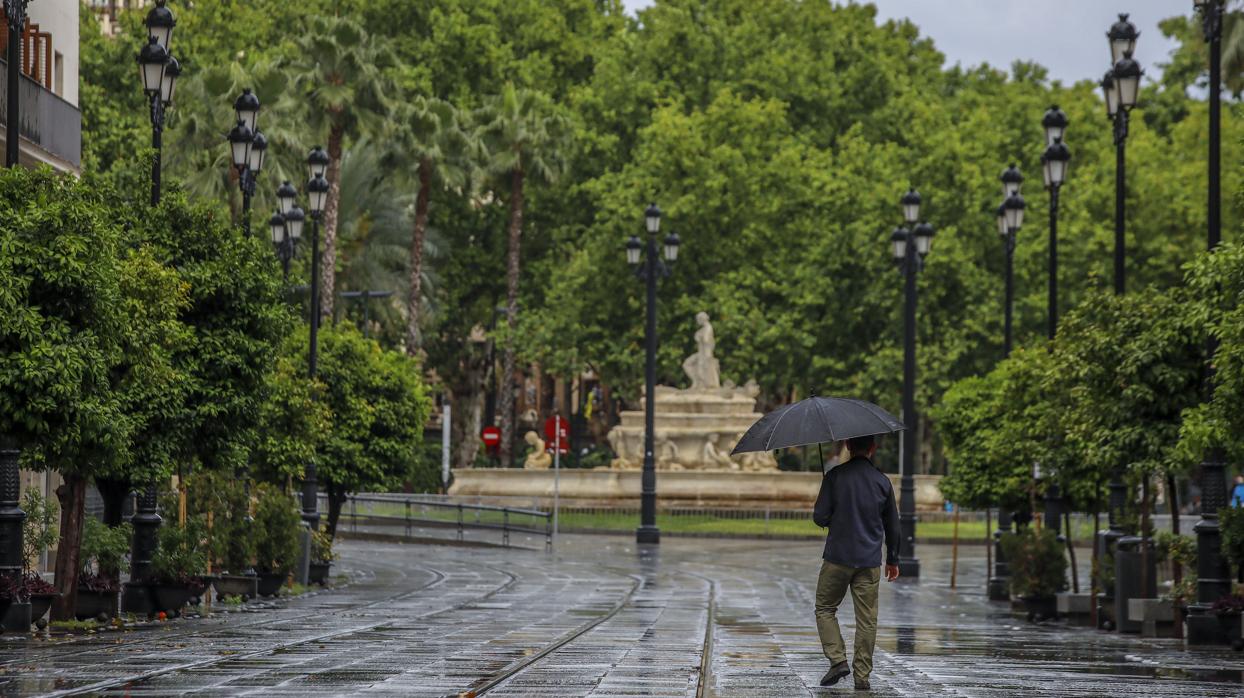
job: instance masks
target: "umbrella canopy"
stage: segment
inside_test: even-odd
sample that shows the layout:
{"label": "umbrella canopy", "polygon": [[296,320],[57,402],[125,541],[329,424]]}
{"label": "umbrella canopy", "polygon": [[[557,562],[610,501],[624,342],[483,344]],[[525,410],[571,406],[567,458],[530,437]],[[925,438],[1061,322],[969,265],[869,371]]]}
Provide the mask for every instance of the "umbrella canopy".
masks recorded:
{"label": "umbrella canopy", "polygon": [[862,400],[842,398],[812,397],[799,402],[785,406],[767,414],[750,427],[733,450],[732,454],[769,450],[843,440],[863,436],[890,434],[906,429],[901,421],[875,404]]}

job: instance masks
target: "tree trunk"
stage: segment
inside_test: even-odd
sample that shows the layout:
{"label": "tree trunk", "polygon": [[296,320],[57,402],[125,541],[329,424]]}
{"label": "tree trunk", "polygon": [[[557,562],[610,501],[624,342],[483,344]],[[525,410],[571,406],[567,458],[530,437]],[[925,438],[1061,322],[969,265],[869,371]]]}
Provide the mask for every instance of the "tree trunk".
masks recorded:
{"label": "tree trunk", "polygon": [[[482,386],[473,384],[465,390],[455,394],[455,405],[459,405],[453,426],[455,442],[458,446],[455,460],[455,467],[461,469],[472,468],[480,446],[480,435],[482,428],[482,421],[484,392]],[[458,393],[465,396],[461,400],[457,398]]]}
{"label": "tree trunk", "polygon": [[[1171,526],[1172,534],[1177,537],[1180,535],[1180,522],[1179,501],[1174,474],[1167,472],[1166,477],[1167,503],[1171,518]],[[1182,617],[1183,599],[1175,598],[1174,603],[1174,631],[1176,639],[1183,639],[1183,628]],[[1182,581],[1182,565],[1172,554],[1171,567],[1173,587],[1177,589]]]}
{"label": "tree trunk", "polygon": [[502,467],[510,467],[512,463],[512,451],[515,427],[513,410],[514,398],[513,382],[516,366],[516,354],[514,344],[514,333],[517,325],[518,305],[518,289],[520,270],[520,248],[522,227],[524,174],[520,166],[511,171],[512,188],[510,206],[507,265],[507,333],[503,364],[503,374],[499,382],[500,390],[498,410],[501,428],[500,458]]}
{"label": "tree trunk", "polygon": [[342,145],[344,134],[344,127],[334,124],[330,129],[328,144],[328,153],[330,161],[325,175],[330,186],[324,211],[322,231],[323,235],[320,294],[321,318],[331,322],[333,315],[335,295],[336,250],[339,209]]}
{"label": "tree trunk", "polygon": [[103,523],[112,529],[123,524],[123,513],[125,501],[132,491],[132,486],[129,480],[96,478],[95,483],[103,501]]}
{"label": "tree trunk", "polygon": [[1149,575],[1148,565],[1150,561],[1149,546],[1151,538],[1150,523],[1150,479],[1148,474],[1144,474],[1142,478],[1142,497],[1140,519],[1141,555],[1141,563],[1140,592],[1143,596],[1148,593]]}
{"label": "tree trunk", "polygon": [[429,201],[430,173],[431,163],[425,159],[419,164],[419,189],[416,200],[414,225],[409,253],[409,286],[407,308],[406,352],[411,357],[417,356],[421,343],[421,338],[419,329],[421,302],[421,281]]}
{"label": "tree trunk", "polygon": [[65,475],[63,484],[58,487],[56,491],[61,510],[60,525],[60,535],[55,564],[55,586],[60,595],[54,600],[51,612],[51,620],[73,620],[76,602],[77,582],[81,567],[79,559],[82,537],[87,479],[78,475]]}
{"label": "tree trunk", "polygon": [[326,531],[330,538],[330,540],[335,538],[342,507],[347,498],[347,494],[343,489],[331,483],[326,483],[326,490],[329,508],[326,524]]}

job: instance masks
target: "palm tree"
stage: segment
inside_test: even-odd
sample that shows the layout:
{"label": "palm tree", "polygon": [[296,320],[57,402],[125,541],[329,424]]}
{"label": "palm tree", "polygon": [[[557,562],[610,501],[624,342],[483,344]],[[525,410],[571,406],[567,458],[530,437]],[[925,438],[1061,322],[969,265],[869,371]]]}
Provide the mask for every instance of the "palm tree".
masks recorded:
{"label": "palm tree", "polygon": [[286,95],[305,107],[306,120],[314,130],[328,132],[327,151],[331,161],[326,175],[330,188],[323,215],[322,279],[320,289],[322,317],[332,317],[334,301],[342,153],[345,138],[376,131],[391,112],[388,96],[393,85],[384,72],[396,62],[392,52],[383,39],[369,35],[358,23],[345,17],[316,16],[296,41],[292,61],[294,89]]}
{"label": "palm tree", "polygon": [[395,120],[398,124],[400,156],[412,166],[417,183],[411,239],[409,243],[405,346],[408,355],[417,356],[421,343],[420,328],[424,267],[423,262],[425,249],[430,195],[433,185],[460,190],[469,183],[473,163],[479,160],[479,140],[471,137],[469,129],[463,127],[461,116],[453,105],[437,98],[417,96],[398,109]]}
{"label": "palm tree", "polygon": [[525,183],[529,177],[548,183],[556,181],[565,170],[571,134],[569,120],[555,108],[551,99],[542,92],[517,88],[508,83],[501,93],[492,98],[481,111],[479,120],[481,138],[488,152],[488,171],[509,188],[508,252],[507,259],[507,333],[505,341],[502,382],[498,405],[502,434],[500,455],[503,466],[510,466],[514,432],[513,405],[513,382],[516,358],[513,338],[518,318],[518,291]]}

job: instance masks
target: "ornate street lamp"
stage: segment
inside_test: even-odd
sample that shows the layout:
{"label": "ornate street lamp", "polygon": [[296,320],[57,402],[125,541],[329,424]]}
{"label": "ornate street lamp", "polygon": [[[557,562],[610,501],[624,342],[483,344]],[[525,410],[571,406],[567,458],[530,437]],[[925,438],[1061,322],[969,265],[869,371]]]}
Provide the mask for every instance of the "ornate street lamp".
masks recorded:
{"label": "ornate street lamp", "polygon": [[904,278],[905,301],[904,308],[903,416],[906,428],[903,433],[901,455],[899,568],[901,576],[915,579],[919,577],[919,562],[915,555],[914,545],[916,526],[914,473],[918,448],[918,416],[915,405],[916,359],[916,339],[915,334],[917,295],[916,279],[931,248],[934,230],[928,223],[919,223],[922,200],[916,189],[912,188],[899,199],[906,226],[898,228],[890,235],[892,254]]}
{"label": "ornate street lamp", "polygon": [[1011,195],[1006,198],[1001,207],[1002,220],[1004,229],[1001,235],[1004,245],[1006,263],[1005,268],[1004,333],[1004,354],[1009,357],[1013,346],[1014,267],[1014,254],[1019,230],[1023,223],[1026,202],[1016,187]]}
{"label": "ornate street lamp", "polygon": [[[1194,527],[1197,540],[1197,592],[1195,602],[1188,607],[1187,640],[1190,645],[1221,644],[1228,641],[1212,610],[1213,603],[1231,591],[1230,568],[1221,550],[1221,530],[1218,511],[1227,505],[1226,456],[1221,446],[1215,445],[1205,455],[1200,467],[1200,484],[1202,495],[1201,518]],[[1220,127],[1221,121],[1221,48],[1225,0],[1194,0],[1194,4],[1201,14],[1204,37],[1209,47],[1209,133],[1207,210],[1208,248],[1212,252],[1219,246],[1221,239]],[[1214,356],[1217,348],[1214,339],[1207,344],[1207,362],[1206,393],[1212,398]]]}
{"label": "ornate street lamp", "polygon": [[638,544],[657,544],[660,540],[659,529],[655,523],[656,501],[655,443],[654,437],[655,413],[657,329],[656,323],[658,279],[669,275],[671,266],[677,258],[681,240],[677,234],[670,232],[663,241],[664,260],[658,256],[658,236],[663,215],[655,203],[648,205],[644,215],[647,238],[646,244],[633,234],[625,245],[628,264],[635,266],[636,275],[645,282],[646,291],[645,362],[645,414],[644,455],[641,479],[641,523],[635,535]]}
{"label": "ornate street lamp", "polygon": [[[308,156],[308,166],[311,176],[306,186],[310,213],[312,221],[311,246],[310,312],[309,347],[309,377],[314,381],[317,375],[318,353],[318,329],[320,322],[319,278],[320,274],[319,234],[319,222],[325,206],[330,185],[323,175],[328,166],[327,157],[318,145]],[[316,464],[314,458],[307,463],[302,492],[302,518],[312,531],[318,530],[319,517],[317,495]]]}
{"label": "ornate street lamp", "polygon": [[143,88],[149,99],[150,109],[149,115],[152,128],[152,141],[154,152],[151,179],[151,206],[157,206],[160,198],[161,186],[162,133],[165,123],[166,109],[171,105],[176,81],[181,72],[180,64],[171,56],[166,46],[161,44],[157,36],[152,35],[137,56],[143,84]]}
{"label": "ornate street lamp", "polygon": [[[1113,137],[1116,148],[1115,223],[1114,292],[1121,295],[1125,292],[1125,240],[1126,148],[1130,111],[1137,104],[1140,77],[1143,73],[1138,63],[1132,58],[1139,33],[1128,20],[1126,14],[1122,14],[1107,34],[1111,52],[1112,68],[1104,77],[1101,83],[1108,115],[1113,123]],[[1112,473],[1109,485],[1109,529],[1100,535],[1097,552],[1099,559],[1114,553],[1116,542],[1124,535],[1121,518],[1125,504],[1125,488],[1120,470],[1116,468]],[[1108,598],[1113,590],[1104,589]]]}
{"label": "ornate street lamp", "polygon": [[257,118],[261,107],[259,98],[249,88],[245,88],[242,93],[234,102],[236,125],[228,134],[227,139],[231,144],[233,165],[237,171],[239,189],[242,195],[242,219],[244,236],[249,237],[251,233],[250,218],[251,203],[257,183],[257,177],[261,172],[268,146],[267,139],[257,128]]}
{"label": "ornate street lamp", "polygon": [[[1058,320],[1058,269],[1057,234],[1058,210],[1061,187],[1065,180],[1072,153],[1063,141],[1069,121],[1064,113],[1056,105],[1049,108],[1041,120],[1045,132],[1047,146],[1041,158],[1044,182],[1049,194],[1049,247],[1047,313],[1047,338],[1051,342],[1055,339]],[[1046,526],[1058,534],[1061,528],[1062,501],[1059,485],[1051,476],[1047,481],[1044,495]]]}
{"label": "ornate street lamp", "polygon": [[171,44],[171,39],[176,22],[174,15],[166,6],[167,0],[156,0],[155,6],[148,13],[144,21],[149,37],[155,37],[161,46],[168,50]]}
{"label": "ornate street lamp", "polygon": [[1004,200],[1019,192],[1024,179],[1016,164],[1012,163],[1001,175],[1002,188]]}

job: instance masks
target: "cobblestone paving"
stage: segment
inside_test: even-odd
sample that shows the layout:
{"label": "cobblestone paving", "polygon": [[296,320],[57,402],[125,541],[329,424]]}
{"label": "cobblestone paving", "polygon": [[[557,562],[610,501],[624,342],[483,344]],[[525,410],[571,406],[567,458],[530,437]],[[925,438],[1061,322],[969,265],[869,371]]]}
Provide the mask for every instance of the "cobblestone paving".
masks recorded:
{"label": "cobblestone paving", "polygon": [[[258,609],[172,622],[154,629],[74,637],[0,638],[0,695],[373,695],[616,696],[792,696],[854,694],[850,685],[821,690],[816,683],[826,668],[811,615],[820,544],[669,538],[655,551],[640,551],[624,537],[567,536],[556,553],[348,542],[339,565],[353,578],[350,586]],[[925,570],[920,582],[883,583],[872,696],[1244,696],[1244,656],[1227,650],[1185,652],[1177,642],[1100,633],[1056,623],[1033,626],[984,598],[984,558],[960,558],[960,590],[949,591],[947,549],[927,545],[918,550]],[[853,621],[848,601],[841,618],[849,643]]]}

